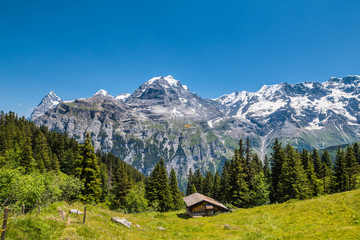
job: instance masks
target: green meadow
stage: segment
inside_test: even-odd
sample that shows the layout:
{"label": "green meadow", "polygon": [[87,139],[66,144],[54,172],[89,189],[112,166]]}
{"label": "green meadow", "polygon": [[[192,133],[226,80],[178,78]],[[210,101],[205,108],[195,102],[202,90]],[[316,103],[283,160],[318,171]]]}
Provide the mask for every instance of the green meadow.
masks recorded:
{"label": "green meadow", "polygon": [[[87,214],[86,223],[83,225],[83,215],[68,214],[69,206],[63,202],[55,203],[42,210],[42,215],[28,214],[24,216],[14,216],[9,219],[6,239],[69,239],[94,239],[199,239],[203,240],[208,239],[360,239],[360,190],[356,190],[342,193],[323,196],[308,200],[291,200],[285,203],[262,206],[249,209],[236,209],[231,213],[222,214],[213,217],[189,218],[184,214],[184,210],[166,213],[152,212],[133,214],[126,214],[108,210],[98,205],[96,206],[87,205]],[[111,217],[122,217],[133,223],[130,229],[111,221]],[[83,211],[84,205],[76,203],[70,207]],[[61,219],[57,209],[61,209],[66,213],[65,220]],[[225,224],[229,225],[230,229],[225,228]],[[156,228],[161,227],[166,230],[160,230]]]}

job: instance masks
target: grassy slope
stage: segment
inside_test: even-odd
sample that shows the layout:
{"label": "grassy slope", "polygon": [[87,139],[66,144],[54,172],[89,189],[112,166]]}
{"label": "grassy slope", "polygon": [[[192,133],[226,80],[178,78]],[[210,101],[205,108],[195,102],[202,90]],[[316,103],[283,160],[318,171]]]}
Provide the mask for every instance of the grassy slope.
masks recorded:
{"label": "grassy slope", "polygon": [[[37,218],[33,216],[18,217],[17,219],[10,219],[9,228],[6,239],[203,239],[329,239],[360,239],[360,190],[319,197],[318,198],[304,201],[290,201],[285,203],[258,207],[250,209],[240,209],[232,213],[224,214],[213,217],[196,218],[185,219],[183,211],[160,214],[155,212],[127,215],[106,210],[96,206],[88,206],[88,216],[86,225],[82,225],[82,216],[67,215],[65,223],[61,221],[56,211],[57,206],[67,211],[69,208],[63,203],[57,203],[43,210],[46,213]],[[129,229],[123,226],[109,221],[112,216],[123,216],[135,224],[140,224],[140,228],[133,226]],[[83,205],[76,204],[71,208],[83,209]],[[232,229],[228,230],[223,229],[225,224],[229,224]],[[156,230],[160,225],[165,231]]]}

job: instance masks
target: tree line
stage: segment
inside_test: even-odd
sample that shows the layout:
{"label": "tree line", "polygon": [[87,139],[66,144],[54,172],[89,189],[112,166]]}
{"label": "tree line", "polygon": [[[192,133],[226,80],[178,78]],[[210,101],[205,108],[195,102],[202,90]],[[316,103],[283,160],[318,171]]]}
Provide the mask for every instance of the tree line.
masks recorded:
{"label": "tree line", "polygon": [[56,201],[73,201],[80,200],[86,203],[94,203],[103,202],[110,206],[116,206],[119,174],[125,174],[129,182],[129,188],[134,191],[143,186],[146,179],[143,174],[111,153],[95,153],[91,140],[90,134],[86,134],[84,144],[79,144],[75,139],[71,138],[65,133],[50,131],[44,126],[39,127],[23,117],[19,118],[14,112],[5,113],[1,111],[0,116],[0,203],[1,207],[8,206],[13,209],[20,209],[22,204],[25,204],[26,209],[30,210],[40,205],[47,205]]}
{"label": "tree line", "polygon": [[279,203],[292,199],[308,199],[323,194],[328,194],[351,190],[359,188],[360,182],[360,151],[359,144],[355,143],[345,149],[338,148],[335,161],[331,159],[329,152],[325,150],[321,156],[316,149],[310,152],[305,149],[300,151],[295,149],[289,144],[283,146],[277,138],[272,146],[272,152],[270,158],[266,156],[263,164],[251,148],[249,139],[248,138],[245,145],[242,139],[239,142],[239,148],[235,152],[231,160],[225,162],[221,175],[217,171],[214,176],[208,171],[204,178],[198,169],[194,174],[190,168],[188,176],[188,182],[186,192],[187,195],[198,192],[237,207],[249,207],[278,202]]}

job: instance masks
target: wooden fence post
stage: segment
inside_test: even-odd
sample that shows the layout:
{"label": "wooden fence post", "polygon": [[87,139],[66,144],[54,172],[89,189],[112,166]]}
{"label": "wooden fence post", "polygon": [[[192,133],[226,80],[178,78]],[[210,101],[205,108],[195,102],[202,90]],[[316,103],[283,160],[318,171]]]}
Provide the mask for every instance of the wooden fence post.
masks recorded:
{"label": "wooden fence post", "polygon": [[25,213],[25,206],[26,205],[22,204],[22,213],[20,214],[24,215]]}
{"label": "wooden fence post", "polygon": [[6,230],[7,226],[8,212],[8,208],[7,206],[4,210],[4,218],[2,226],[1,235],[1,240],[5,240]]}
{"label": "wooden fence post", "polygon": [[83,220],[83,224],[85,224],[86,218],[86,205],[84,208],[84,215]]}

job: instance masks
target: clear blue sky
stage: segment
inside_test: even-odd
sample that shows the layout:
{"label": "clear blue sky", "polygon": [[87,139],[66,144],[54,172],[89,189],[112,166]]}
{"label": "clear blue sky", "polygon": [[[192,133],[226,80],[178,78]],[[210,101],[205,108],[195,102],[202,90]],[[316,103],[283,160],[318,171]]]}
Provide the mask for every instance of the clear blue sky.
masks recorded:
{"label": "clear blue sky", "polygon": [[262,85],[284,82],[295,83],[305,81],[324,81],[333,76],[341,77],[345,75],[360,74],[360,1],[333,0],[315,1],[288,0],[208,1],[138,1],[134,0],[121,1],[32,1],[2,0],[0,4],[0,81],[1,85],[0,108],[6,112],[12,110],[21,115],[28,116],[44,95],[52,90],[65,100],[84,97],[89,97],[102,87],[113,95],[125,92],[132,92],[147,80],[155,76],[172,75],[204,98],[213,98],[236,90],[257,91]]}

